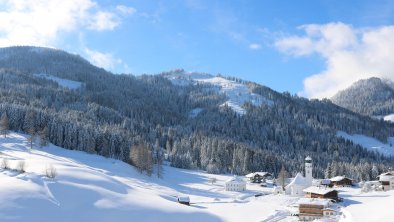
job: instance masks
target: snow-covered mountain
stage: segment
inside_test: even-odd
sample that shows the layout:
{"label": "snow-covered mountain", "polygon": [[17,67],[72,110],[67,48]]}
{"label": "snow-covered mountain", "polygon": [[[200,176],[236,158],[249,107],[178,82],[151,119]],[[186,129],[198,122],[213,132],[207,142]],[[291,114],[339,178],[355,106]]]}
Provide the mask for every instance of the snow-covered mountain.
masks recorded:
{"label": "snow-covered mountain", "polygon": [[363,180],[368,174],[355,172],[355,166],[361,163],[366,164],[370,167],[374,164],[382,168],[392,164],[392,159],[379,155],[337,136],[337,132],[341,131],[351,135],[362,135],[375,138],[385,144],[387,138],[394,135],[394,128],[391,124],[361,115],[340,107],[327,100],[311,100],[286,93],[280,93],[259,84],[238,79],[201,73],[189,73],[182,70],[172,71],[158,75],[149,75],[113,74],[101,68],[94,66],[80,56],[60,50],[37,47],[9,47],[0,49],[0,115],[7,114],[11,130],[22,132],[39,132],[46,128],[49,141],[60,147],[83,151],[130,162],[130,153],[137,144],[144,144],[151,149],[156,148],[165,151],[172,166],[206,170],[212,173],[226,173],[245,174],[250,172],[264,170],[277,174],[283,164],[290,173],[297,173],[300,169],[299,164],[304,162],[305,156],[310,155],[314,160],[314,174],[322,176],[327,165],[334,160],[341,165],[342,172],[358,180]]}
{"label": "snow-covered mountain", "polygon": [[246,82],[242,81],[231,80],[222,76],[216,76],[209,74],[205,73],[191,72],[186,72],[183,70],[178,70],[173,72],[162,75],[169,79],[173,84],[182,86],[192,84],[203,84],[211,86],[215,90],[219,93],[225,95],[228,99],[220,106],[227,106],[231,107],[234,111],[241,115],[246,113],[246,110],[242,107],[246,103],[250,103],[256,106],[259,106],[263,104],[270,106],[273,104],[273,101],[262,96],[257,94],[253,93],[251,89]]}
{"label": "snow-covered mountain", "polygon": [[333,102],[338,105],[356,112],[366,115],[382,118],[386,120],[391,120],[391,114],[394,114],[394,94],[393,83],[388,80],[383,80],[375,77],[363,80],[356,81],[353,85],[346,89],[337,93],[332,99]]}

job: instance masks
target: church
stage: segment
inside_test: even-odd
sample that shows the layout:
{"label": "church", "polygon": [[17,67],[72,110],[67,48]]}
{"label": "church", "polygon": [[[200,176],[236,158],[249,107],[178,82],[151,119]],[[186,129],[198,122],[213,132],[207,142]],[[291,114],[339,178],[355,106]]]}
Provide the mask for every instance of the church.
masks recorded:
{"label": "church", "polygon": [[312,176],[312,160],[310,156],[305,157],[305,178],[301,173],[297,173],[297,174],[292,180],[285,188],[285,190],[286,194],[294,196],[301,196],[305,195],[303,190],[311,186],[313,177]]}

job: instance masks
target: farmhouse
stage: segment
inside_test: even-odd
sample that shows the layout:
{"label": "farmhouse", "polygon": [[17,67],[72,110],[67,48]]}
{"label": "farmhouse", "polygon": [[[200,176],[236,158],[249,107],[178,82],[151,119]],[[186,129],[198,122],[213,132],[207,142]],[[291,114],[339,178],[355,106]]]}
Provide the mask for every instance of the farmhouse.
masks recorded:
{"label": "farmhouse", "polygon": [[353,182],[352,179],[350,179],[344,176],[338,176],[334,177],[330,179],[331,183],[330,186],[352,186]]}
{"label": "farmhouse", "polygon": [[253,172],[255,173],[250,173],[245,176],[250,182],[255,183],[259,183],[263,182],[267,179],[271,179],[272,178],[272,174],[271,174],[267,172]]}
{"label": "farmhouse", "polygon": [[387,172],[380,175],[379,176],[379,181],[381,185],[383,190],[389,190],[394,189],[394,171],[390,171],[392,172]]}
{"label": "farmhouse", "polygon": [[311,186],[303,190],[304,193],[305,191],[305,196],[309,198],[313,198],[326,199],[338,200],[338,191],[330,188],[324,187]]}
{"label": "farmhouse", "polygon": [[234,177],[230,179],[225,182],[225,190],[228,191],[245,191],[246,189],[246,182],[240,178],[239,178],[235,176],[236,177]]}
{"label": "farmhouse", "polygon": [[298,201],[299,207],[299,220],[302,221],[310,221],[323,218],[323,217],[327,216],[336,215],[337,213],[334,209],[328,208],[331,204],[330,200],[324,199],[315,199],[303,198]]}

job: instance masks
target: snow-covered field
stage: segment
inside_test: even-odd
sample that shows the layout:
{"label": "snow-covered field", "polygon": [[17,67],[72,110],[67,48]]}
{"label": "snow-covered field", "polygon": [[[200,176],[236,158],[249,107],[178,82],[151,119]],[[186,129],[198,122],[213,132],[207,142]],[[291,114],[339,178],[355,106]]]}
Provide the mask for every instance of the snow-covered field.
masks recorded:
{"label": "snow-covered field", "polygon": [[225,94],[229,99],[222,105],[226,105],[230,107],[235,111],[240,114],[245,114],[245,109],[241,107],[247,102],[252,104],[258,106],[262,104],[272,105],[274,103],[272,101],[260,95],[254,93],[244,84],[234,81],[218,76],[214,76],[209,74],[199,73],[193,73],[195,72],[187,73],[182,72],[180,73],[174,73],[166,76],[173,84],[180,85],[186,85],[196,83],[202,83],[210,85],[218,88],[219,93]]}
{"label": "snow-covered field", "polygon": [[52,75],[44,74],[35,74],[35,76],[43,78],[57,82],[59,85],[65,88],[72,89],[77,89],[81,87],[82,85],[82,83],[81,82],[65,79],[60,78]]}
{"label": "snow-covered field", "polygon": [[394,202],[394,190],[389,191],[385,192],[381,191],[374,191],[366,193],[360,193],[360,189],[345,188],[341,188],[341,194],[344,198],[344,202],[343,204],[345,207],[342,212],[343,212],[340,222],[361,222],[363,221],[368,222],[389,222],[394,221],[394,213],[392,209]]}
{"label": "snow-covered field", "polygon": [[[160,179],[154,176],[150,177],[139,173],[131,166],[121,161],[77,151],[63,149],[52,145],[42,148],[28,149],[27,139],[24,135],[13,133],[6,138],[0,137],[0,165],[6,158],[9,163],[10,169],[0,169],[0,221],[163,221],[278,221],[298,221],[297,217],[290,215],[297,213],[296,203],[300,197],[271,194],[271,188],[261,187],[257,184],[247,184],[247,192],[224,192],[224,181],[229,179],[232,175],[216,175],[208,174],[202,171],[179,169],[165,166],[164,178]],[[394,212],[390,211],[394,198],[394,191],[360,194],[360,189],[350,188],[343,188],[339,195],[345,198],[343,221],[387,221],[394,216]],[[45,177],[45,171],[50,164],[57,169],[57,176],[53,179]],[[176,202],[176,196],[190,196],[191,206],[181,205]],[[15,170],[22,160],[26,165],[26,172],[22,173]],[[213,185],[208,181],[214,177],[218,180]],[[375,213],[382,213],[381,217],[375,217]],[[374,209],[374,214],[368,213],[370,209]],[[255,198],[260,193],[264,195]]]}
{"label": "snow-covered field", "polygon": [[357,134],[352,135],[348,134],[347,133],[342,131],[338,131],[337,134],[338,137],[342,137],[351,141],[354,143],[359,145],[369,150],[376,151],[383,154],[383,155],[390,156],[394,156],[394,137],[389,137],[388,139],[388,143],[383,143],[378,140],[374,138],[363,135]]}

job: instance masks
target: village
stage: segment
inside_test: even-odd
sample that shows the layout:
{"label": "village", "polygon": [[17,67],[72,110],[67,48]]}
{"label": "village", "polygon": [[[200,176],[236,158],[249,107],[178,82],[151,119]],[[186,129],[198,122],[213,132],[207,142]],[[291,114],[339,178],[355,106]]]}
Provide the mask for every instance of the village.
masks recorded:
{"label": "village", "polygon": [[[219,185],[218,179],[213,177],[208,179],[208,183],[216,187],[215,191],[219,193],[228,193],[232,197],[234,202],[247,202],[252,199],[254,200],[265,197],[270,198],[286,199],[287,206],[281,210],[276,210],[275,214],[263,221],[339,221],[347,216],[342,213],[343,208],[349,204],[346,198],[349,194],[375,192],[382,192],[394,190],[394,171],[386,172],[379,175],[375,181],[365,181],[357,183],[344,175],[340,175],[330,178],[317,179],[312,177],[313,167],[312,159],[309,156],[305,158],[305,170],[304,174],[298,172],[294,177],[286,178],[280,186],[278,183],[279,178],[275,178],[273,174],[268,172],[253,172],[243,176],[234,176],[229,179],[225,180]],[[186,195],[180,195],[177,200],[179,203],[191,206],[197,206],[202,203],[193,199]],[[215,198],[213,203],[219,199]]]}

